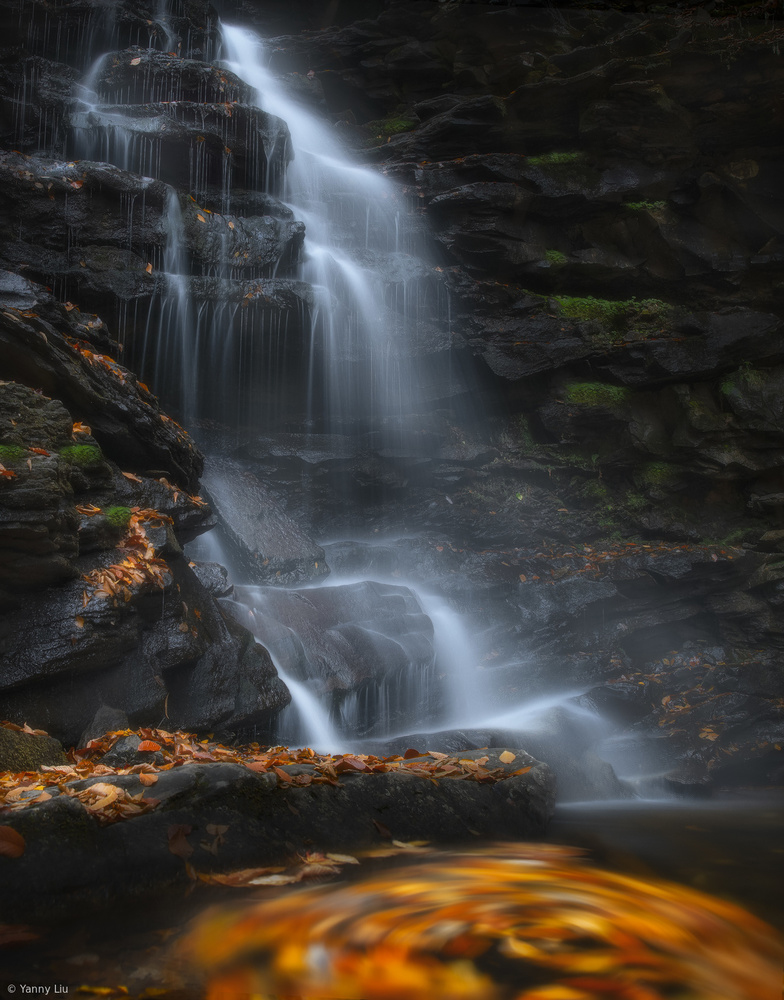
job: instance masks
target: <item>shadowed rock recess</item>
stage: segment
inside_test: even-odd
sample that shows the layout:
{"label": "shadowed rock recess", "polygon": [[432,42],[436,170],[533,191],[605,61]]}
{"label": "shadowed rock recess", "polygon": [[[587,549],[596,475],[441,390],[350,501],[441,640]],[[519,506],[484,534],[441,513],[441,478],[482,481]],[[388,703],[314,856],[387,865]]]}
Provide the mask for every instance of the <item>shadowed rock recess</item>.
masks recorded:
{"label": "shadowed rock recess", "polygon": [[[275,738],[274,719],[291,699],[263,640],[282,657],[293,641],[280,623],[304,614],[307,591],[267,593],[255,627],[232,608],[232,581],[272,588],[312,584],[330,572],[387,583],[314,598],[306,628],[331,630],[320,651],[332,696],[363,698],[378,678],[381,647],[433,672],[432,630],[411,592],[388,577],[440,594],[475,633],[495,708],[570,688],[611,723],[618,747],[653,746],[671,787],[689,790],[784,782],[784,327],[782,323],[784,30],[766,3],[689,5],[425,2],[394,0],[171,2],[0,0],[0,718],[42,729],[68,746],[101,734],[87,729],[98,712],[113,725]],[[299,278],[306,228],[285,201],[285,171],[293,155],[287,122],[254,106],[252,90],[220,63],[219,19],[256,28],[289,95],[322,117],[363,162],[397,183],[414,256],[387,265],[390,288],[411,279],[450,299],[443,317],[424,315],[415,351],[423,373],[449,358],[450,380],[435,374],[407,444],[380,447],[369,430],[359,451],[305,419],[314,289]],[[253,337],[271,342],[264,385],[246,380],[237,390],[212,387],[215,369],[189,367],[188,345],[162,347],[163,329],[196,330],[198,314],[226,331],[225,369],[254,373]],[[342,609],[368,587],[375,601],[396,600],[417,622],[417,632],[396,621],[381,635]],[[182,547],[218,523],[238,577],[189,559]],[[494,726],[450,734],[424,717],[414,724],[454,753],[502,743]],[[250,408],[281,399],[276,427],[252,423]],[[297,649],[289,665],[304,684],[317,668]],[[557,771],[560,749],[533,737],[530,745]],[[46,807],[82,824],[75,802],[58,799]],[[190,434],[221,456],[204,476],[204,459]],[[188,400],[213,392],[215,411],[197,413]],[[580,766],[562,784],[578,799]],[[394,546],[384,534],[389,524],[406,525]]]}

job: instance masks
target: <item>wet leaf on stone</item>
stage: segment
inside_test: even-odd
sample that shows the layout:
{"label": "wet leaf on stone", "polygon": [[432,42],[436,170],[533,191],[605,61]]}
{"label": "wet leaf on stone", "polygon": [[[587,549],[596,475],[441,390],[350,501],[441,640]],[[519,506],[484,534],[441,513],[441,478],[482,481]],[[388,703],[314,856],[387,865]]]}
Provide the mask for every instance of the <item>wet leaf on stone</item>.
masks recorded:
{"label": "wet leaf on stone", "polygon": [[16,858],[20,857],[24,854],[26,847],[25,838],[12,827],[5,825],[0,827],[0,856],[11,858]]}

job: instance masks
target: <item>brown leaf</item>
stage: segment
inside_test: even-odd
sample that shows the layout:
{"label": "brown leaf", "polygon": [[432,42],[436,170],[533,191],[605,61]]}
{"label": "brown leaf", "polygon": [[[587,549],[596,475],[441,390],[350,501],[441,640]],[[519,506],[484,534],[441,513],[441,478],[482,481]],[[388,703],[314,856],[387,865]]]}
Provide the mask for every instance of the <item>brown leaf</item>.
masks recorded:
{"label": "brown leaf", "polygon": [[178,824],[169,826],[167,833],[169,851],[173,854],[187,860],[193,853],[194,849],[188,842],[186,838],[192,831],[192,827],[189,825]]}
{"label": "brown leaf", "polygon": [[151,274],[152,274],[153,268],[152,263],[148,263],[145,268],[146,273]]}
{"label": "brown leaf", "polygon": [[143,772],[139,774],[139,779],[142,785],[146,786],[150,786],[155,784],[158,780],[157,774]]}
{"label": "brown leaf", "polygon": [[403,755],[403,759],[409,759],[424,756],[421,752],[413,748],[408,748]]}
{"label": "brown leaf", "polygon": [[141,61],[141,57],[134,57],[130,62],[130,66],[135,66],[139,65]]}
{"label": "brown leaf", "polygon": [[24,854],[26,847],[25,839],[14,828],[5,825],[0,827],[0,856],[12,858],[17,858]]}
{"label": "brown leaf", "polygon": [[161,750],[161,745],[151,740],[142,740],[136,749],[141,752],[155,752]]}
{"label": "brown leaf", "polygon": [[[249,868],[223,874],[195,872],[197,876],[202,882],[231,886],[244,886],[252,884],[264,884],[264,879],[272,875],[279,875],[284,869],[279,866],[277,867]],[[266,884],[282,884],[299,880],[284,875],[284,882],[278,881]]]}
{"label": "brown leaf", "polygon": [[201,214],[197,214],[197,218],[200,222],[205,223],[206,221],[205,217]]}
{"label": "brown leaf", "polygon": [[131,473],[125,472],[120,473],[127,479],[134,482],[141,483],[143,480],[139,477]]}
{"label": "brown leaf", "polygon": [[512,763],[516,759],[516,755],[509,751],[505,751],[499,755],[499,760],[503,763]]}

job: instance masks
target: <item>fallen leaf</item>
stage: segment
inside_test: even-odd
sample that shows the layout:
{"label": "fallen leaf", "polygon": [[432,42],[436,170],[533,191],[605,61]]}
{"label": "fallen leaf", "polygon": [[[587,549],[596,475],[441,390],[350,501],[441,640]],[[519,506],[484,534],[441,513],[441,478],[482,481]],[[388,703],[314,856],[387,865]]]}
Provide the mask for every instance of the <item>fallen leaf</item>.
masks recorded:
{"label": "fallen leaf", "polygon": [[499,756],[499,760],[504,763],[511,763],[516,759],[516,755],[508,751],[503,751]]}
{"label": "fallen leaf", "polygon": [[413,748],[408,748],[403,755],[403,759],[411,759],[411,758],[424,756],[421,752]]}
{"label": "fallen leaf", "polygon": [[141,57],[134,57],[130,62],[130,66],[135,66],[139,65],[141,61]]}
{"label": "fallen leaf", "polygon": [[140,483],[144,480],[134,474],[126,472],[120,473],[127,479],[135,482]]}
{"label": "fallen leaf", "polygon": [[206,220],[204,216],[200,214],[197,214],[197,219],[201,222],[206,224]]}
{"label": "fallen leaf", "polygon": [[192,827],[188,825],[177,824],[169,827],[167,833],[169,851],[173,854],[187,860],[193,853],[194,849],[188,842],[186,838],[192,831]]}
{"label": "fallen leaf", "polygon": [[153,268],[152,263],[148,263],[145,268],[146,273],[151,274],[152,274]]}
{"label": "fallen leaf", "polygon": [[13,828],[9,826],[0,826],[0,856],[12,858],[17,858],[24,854],[26,847],[25,839]]}
{"label": "fallen leaf", "polygon": [[84,618],[80,616],[76,616],[75,619],[76,626],[80,629],[84,629]]}
{"label": "fallen leaf", "polygon": [[156,742],[149,740],[142,740],[136,749],[141,752],[155,752],[161,750],[161,746]]}
{"label": "fallen leaf", "polygon": [[147,773],[143,772],[139,774],[139,779],[142,785],[146,786],[150,786],[155,784],[158,780],[157,774]]}

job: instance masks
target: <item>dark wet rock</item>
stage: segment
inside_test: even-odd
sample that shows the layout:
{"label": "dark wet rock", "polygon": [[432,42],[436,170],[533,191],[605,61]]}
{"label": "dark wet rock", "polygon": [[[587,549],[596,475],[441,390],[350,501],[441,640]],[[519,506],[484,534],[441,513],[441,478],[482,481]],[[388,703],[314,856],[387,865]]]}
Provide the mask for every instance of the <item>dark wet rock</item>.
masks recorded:
{"label": "dark wet rock", "polygon": [[[101,0],[79,0],[75,3],[63,2],[51,3],[46,0],[33,0],[25,10],[26,43],[31,54],[51,56],[82,69],[88,69],[94,52],[112,51],[131,46],[159,49],[197,57],[212,49],[216,41],[217,18],[215,8],[205,0],[187,0],[175,10],[169,10],[151,2],[138,3],[133,0],[119,0],[108,5]],[[15,37],[19,29],[19,8],[17,0],[3,0],[0,10],[0,24],[6,37]]]}
{"label": "dark wet rock", "polygon": [[[255,773],[238,764],[188,764],[160,774],[153,789],[145,788],[137,775],[113,776],[112,784],[160,803],[151,812],[102,828],[77,800],[65,794],[15,813],[4,820],[26,839],[26,851],[4,874],[8,891],[3,898],[3,919],[15,921],[73,911],[74,904],[81,907],[114,904],[188,881],[184,862],[168,849],[171,827],[181,826],[187,844],[194,849],[190,861],[199,872],[284,863],[307,848],[347,851],[368,847],[381,841],[378,825],[396,839],[456,843],[476,838],[516,838],[542,835],[554,808],[552,773],[547,767],[517,749],[515,766],[530,765],[529,772],[489,784],[445,779],[437,783],[403,774],[342,774],[338,788],[323,784],[279,789],[274,775]],[[208,824],[229,827],[216,855],[209,852]],[[492,767],[512,768],[498,759],[501,749],[466,756],[491,756]],[[78,791],[100,778],[70,783]]]}
{"label": "dark wet rock", "polygon": [[45,735],[16,731],[0,725],[0,772],[33,772],[39,770],[42,765],[56,765],[69,763],[61,745],[57,740]]}
{"label": "dark wet rock", "polygon": [[215,562],[194,562],[191,567],[200,583],[216,598],[231,597],[233,592],[233,585],[229,580],[227,568]]}
{"label": "dark wet rock", "polygon": [[[100,757],[99,763],[107,767],[124,768],[146,763],[159,766],[167,762],[165,755],[159,751],[140,751],[139,747],[142,741],[136,734],[129,734],[116,740],[108,751]],[[89,786],[89,781],[74,783],[74,787],[80,789]]]}
{"label": "dark wet rock", "polygon": [[101,319],[86,316],[57,302],[45,290],[31,286],[28,293],[36,295],[35,309],[7,308],[0,315],[0,344],[3,350],[2,375],[62,400],[72,420],[90,425],[95,439],[108,456],[127,469],[143,471],[152,468],[166,470],[175,482],[195,488],[203,459],[187,434],[162,412],[155,397],[126,369],[92,348],[90,327],[103,328]]}
{"label": "dark wet rock", "polygon": [[[230,608],[271,652],[281,668],[296,680],[309,682],[339,706],[349,695],[362,693],[367,703],[358,719],[347,718],[347,725],[368,731],[382,719],[376,717],[379,712],[389,713],[388,724],[419,707],[407,702],[407,692],[422,692],[434,664],[433,627],[414,594],[408,588],[365,581],[357,584],[297,591],[273,588],[235,587],[235,593],[241,605]],[[381,688],[389,688],[380,706],[370,694]],[[251,609],[250,617],[245,619],[244,605]]]}
{"label": "dark wet rock", "polygon": [[[409,747],[420,748],[458,755],[476,756],[484,748],[512,740],[515,746],[522,745],[527,748],[526,753],[547,764],[555,776],[556,801],[567,802],[628,798],[633,794],[631,786],[619,780],[610,764],[600,758],[590,746],[590,741],[575,723],[574,718],[556,710],[544,716],[532,730],[471,729],[449,730],[426,734],[418,733],[388,741],[371,744],[363,751],[385,754],[403,754]],[[524,766],[524,762],[514,761],[514,767]]]}
{"label": "dark wet rock", "polygon": [[[304,235],[303,223],[256,213],[242,218],[214,213],[187,196],[179,195],[168,185],[108,164],[82,160],[77,164],[5,153],[0,154],[0,198],[13,239],[5,242],[0,260],[6,268],[24,268],[27,276],[45,283],[68,280],[82,305],[113,314],[120,300],[148,308],[152,297],[178,293],[170,288],[157,262],[163,257],[174,228],[178,229],[181,250],[194,274],[229,274],[238,279],[269,277],[274,271],[281,279],[298,261]],[[231,300],[230,282],[216,285],[202,282],[201,291]],[[239,286],[234,301],[252,302],[252,287]],[[269,301],[283,307],[280,294],[269,290]],[[276,210],[270,198],[255,211]],[[126,318],[126,334],[142,336]],[[143,333],[147,309],[143,309],[137,321]],[[226,210],[220,199],[212,207]]]}
{"label": "dark wet rock", "polygon": [[[203,182],[220,186],[226,169],[238,185],[266,188],[274,194],[280,194],[286,167],[292,156],[288,127],[282,120],[251,105],[218,103],[212,104],[181,101],[172,104],[98,105],[89,110],[71,112],[70,124],[77,154],[85,160],[115,159],[129,149],[130,162],[124,165],[142,176],[153,172],[157,179],[186,190],[191,188],[192,175],[189,171],[189,157],[200,156]],[[109,157],[100,155],[110,143],[117,142],[116,133],[118,126],[122,127],[123,145]],[[199,187],[192,191],[198,197]],[[155,151],[151,161],[150,148]]]}
{"label": "dark wet rock", "polygon": [[219,103],[252,103],[253,91],[230,70],[205,62],[136,46],[123,51],[107,53],[103,58],[96,82],[98,90],[107,104],[140,104],[164,102]]}
{"label": "dark wet rock", "polygon": [[[82,601],[91,588],[81,580],[27,597],[22,608],[5,615],[0,654],[3,673],[3,710],[13,722],[32,718],[68,743],[76,743],[102,703],[119,707],[136,724],[155,725],[168,718],[173,725],[195,729],[267,722],[290,698],[265,651],[253,642],[251,634],[232,621],[225,621],[210,595],[198,583],[182,556],[167,556],[163,588],[151,582],[132,590],[129,602],[91,597],[85,607]],[[118,556],[110,549],[83,567],[87,570],[114,562]]]}
{"label": "dark wet rock", "polygon": [[220,520],[218,532],[227,549],[227,555],[236,577],[260,583],[290,585],[325,576],[329,571],[322,549],[288,517],[282,505],[257,476],[239,462],[215,458],[210,460],[202,480]]}
{"label": "dark wet rock", "polygon": [[98,739],[108,732],[113,732],[130,728],[128,717],[122,710],[105,705],[101,705],[96,712],[91,721],[79,738],[78,747],[85,747],[91,740]]}

